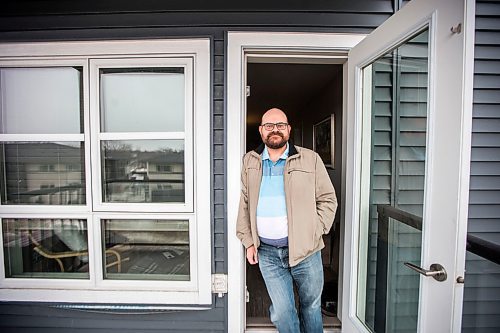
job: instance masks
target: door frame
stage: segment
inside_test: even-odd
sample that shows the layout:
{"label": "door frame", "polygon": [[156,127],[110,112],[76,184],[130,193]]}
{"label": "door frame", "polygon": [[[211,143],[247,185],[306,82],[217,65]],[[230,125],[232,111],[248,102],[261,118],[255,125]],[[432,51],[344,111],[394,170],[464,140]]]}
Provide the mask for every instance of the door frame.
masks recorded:
{"label": "door frame", "polygon": [[[227,102],[226,108],[227,116],[227,143],[226,160],[232,162],[226,164],[227,172],[227,203],[228,263],[228,332],[244,332],[246,325],[245,255],[240,242],[236,237],[236,221],[239,203],[240,191],[240,177],[242,157],[245,152],[246,122],[246,79],[247,57],[249,52],[259,53],[260,56],[271,58],[320,59],[334,58],[342,60],[344,64],[343,75],[344,79],[343,92],[343,119],[342,130],[343,140],[346,140],[347,80],[347,59],[348,51],[362,40],[367,35],[363,34],[329,33],[233,32],[227,32],[227,60],[226,67],[227,73],[226,90]],[[343,168],[341,178],[342,185],[340,213],[341,220],[340,233],[341,242],[340,246],[339,279],[339,300],[342,300],[343,253],[343,236],[345,229],[343,224],[345,212],[345,168]],[[342,150],[342,162],[345,166],[346,147],[344,143]],[[338,317],[342,317],[342,304],[339,304]]]}

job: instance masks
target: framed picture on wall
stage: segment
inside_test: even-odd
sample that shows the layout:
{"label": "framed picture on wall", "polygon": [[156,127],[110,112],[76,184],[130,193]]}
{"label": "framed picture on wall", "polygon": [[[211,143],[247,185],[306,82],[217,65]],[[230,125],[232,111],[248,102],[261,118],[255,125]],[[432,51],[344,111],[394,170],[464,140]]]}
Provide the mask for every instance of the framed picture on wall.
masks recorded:
{"label": "framed picture on wall", "polygon": [[334,116],[332,113],[329,117],[313,125],[313,150],[319,154],[324,163],[326,167],[334,168],[334,129],[335,125],[334,120]]}

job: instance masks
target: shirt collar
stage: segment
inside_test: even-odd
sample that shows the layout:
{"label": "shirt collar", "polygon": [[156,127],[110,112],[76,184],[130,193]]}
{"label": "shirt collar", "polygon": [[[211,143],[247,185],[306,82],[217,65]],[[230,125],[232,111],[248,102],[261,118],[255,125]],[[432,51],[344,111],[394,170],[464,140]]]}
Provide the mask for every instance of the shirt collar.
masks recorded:
{"label": "shirt collar", "polygon": [[[280,157],[279,159],[283,159],[286,160],[287,156],[288,158],[289,150],[289,144],[287,141],[286,145],[286,149]],[[265,148],[262,153],[262,160],[270,159],[269,155],[268,148],[266,145]]]}

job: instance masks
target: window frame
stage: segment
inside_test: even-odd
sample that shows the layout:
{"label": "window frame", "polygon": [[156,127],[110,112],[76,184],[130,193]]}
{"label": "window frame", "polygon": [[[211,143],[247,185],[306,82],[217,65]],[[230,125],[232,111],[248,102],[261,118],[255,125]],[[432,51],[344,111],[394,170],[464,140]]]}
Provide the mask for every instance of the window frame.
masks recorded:
{"label": "window frame", "polygon": [[[24,67],[63,66],[82,67],[84,133],[77,135],[82,138],[85,145],[85,164],[86,204],[73,206],[45,205],[0,205],[0,222],[5,218],[78,218],[87,220],[89,263],[89,279],[75,279],[5,278],[3,244],[0,248],[0,301],[17,301],[89,304],[161,304],[169,308],[198,308],[212,303],[211,284],[212,256],[211,189],[211,99],[210,89],[211,85],[210,38],[196,38],[192,39],[109,41],[62,42],[0,43],[0,66]],[[92,81],[97,74],[91,65],[107,59],[115,59],[119,62],[132,61],[149,61],[153,59],[169,59],[166,66],[180,59],[191,61],[191,77],[190,82],[192,93],[186,92],[186,98],[191,101],[190,122],[185,121],[185,162],[190,159],[191,169],[189,176],[185,165],[185,179],[191,178],[190,194],[186,183],[186,204],[142,204],[130,210],[118,205],[102,205],[100,201],[102,192],[98,192],[94,182],[100,183],[100,170],[96,173],[96,158],[100,160],[100,149],[97,145],[100,129],[94,122],[100,111],[95,109],[92,89],[99,85]],[[103,280],[102,262],[101,219],[132,219],[180,219],[189,221],[190,281]],[[0,136],[1,141],[21,141],[33,138],[39,141],[57,141],[62,135],[27,135],[8,134]],[[74,135],[69,135],[65,141],[73,141]],[[3,231],[0,227],[0,236],[3,243]]]}
{"label": "window frame", "polygon": [[[91,179],[90,166],[90,143],[89,136],[84,134],[90,132],[89,121],[89,110],[88,95],[89,84],[88,67],[87,62],[83,59],[67,59],[63,58],[43,59],[3,59],[0,55],[0,67],[5,68],[9,67],[14,68],[73,67],[82,67],[81,95],[83,118],[83,126],[84,132],[77,134],[0,134],[0,143],[13,142],[83,142],[85,147],[84,155],[85,159],[83,165],[85,168],[85,179],[86,201],[85,205],[53,205],[49,204],[41,205],[33,205],[23,204],[13,205],[3,204],[0,200],[0,214],[4,213],[58,213],[87,212],[91,207],[91,185],[89,180]],[[0,48],[0,53],[4,53],[3,44]]]}
{"label": "window frame", "polygon": [[[62,278],[58,279],[40,278],[6,278],[4,261],[3,232],[3,219],[79,219],[86,220],[87,228],[87,233],[90,237],[93,227],[90,222],[93,215],[86,213],[69,214],[65,213],[51,213],[53,214],[43,213],[33,215],[14,213],[2,213],[0,220],[2,226],[0,229],[0,236],[2,240],[2,246],[0,246],[1,263],[0,268],[0,289],[2,293],[12,289],[22,288],[28,290],[41,288],[46,289],[54,289],[61,288],[72,290],[90,288],[95,282],[92,273],[95,269],[89,269],[89,279]],[[89,237],[88,243],[89,259],[94,255],[93,238]],[[0,296],[0,301],[4,298]]]}
{"label": "window frame", "polygon": [[[156,57],[146,58],[142,57],[132,58],[120,58],[90,59],[90,79],[91,85],[90,102],[95,111],[91,114],[92,140],[93,153],[96,159],[93,165],[93,174],[99,177],[93,177],[93,187],[96,191],[93,197],[94,211],[120,211],[139,212],[143,211],[154,212],[174,211],[179,212],[193,212],[193,176],[194,172],[193,159],[193,114],[193,59],[188,57],[178,57]],[[185,94],[184,98],[185,102],[184,132],[101,132],[100,87],[100,69],[117,68],[136,68],[138,67],[184,67],[185,84],[184,82]],[[101,142],[108,140],[154,140],[152,139],[171,140],[184,140],[184,179],[185,199],[184,203],[126,203],[104,202],[102,196],[103,191],[102,186]]]}
{"label": "window frame", "polygon": [[[95,270],[95,280],[98,287],[105,289],[115,289],[119,288],[123,290],[149,290],[153,289],[159,291],[166,291],[170,290],[181,291],[195,291],[197,286],[198,272],[196,265],[198,261],[198,254],[192,250],[191,244],[195,242],[196,235],[193,232],[189,231],[190,257],[190,279],[186,281],[171,281],[149,280],[136,280],[126,279],[120,280],[116,279],[103,279],[104,272]],[[144,214],[132,214],[100,213],[94,215],[93,225],[94,239],[102,236],[102,220],[113,219],[132,220],[141,219],[181,220],[188,220],[189,230],[196,228],[196,221],[194,215],[178,214],[159,214],[147,215],[147,218],[144,218]],[[97,267],[102,267],[102,256],[98,255],[94,259]],[[97,253],[102,253],[103,249],[101,241],[96,245]]]}

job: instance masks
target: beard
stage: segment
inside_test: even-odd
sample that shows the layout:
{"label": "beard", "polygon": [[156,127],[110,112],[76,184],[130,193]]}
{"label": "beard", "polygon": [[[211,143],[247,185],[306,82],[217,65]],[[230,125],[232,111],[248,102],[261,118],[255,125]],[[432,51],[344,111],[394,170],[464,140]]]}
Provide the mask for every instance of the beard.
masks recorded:
{"label": "beard", "polygon": [[[285,146],[287,142],[287,140],[285,140],[284,135],[280,132],[272,132],[268,134],[264,141],[265,145],[272,149],[277,149],[281,148]],[[278,136],[282,139],[276,140],[272,140],[271,137],[275,135]]]}

